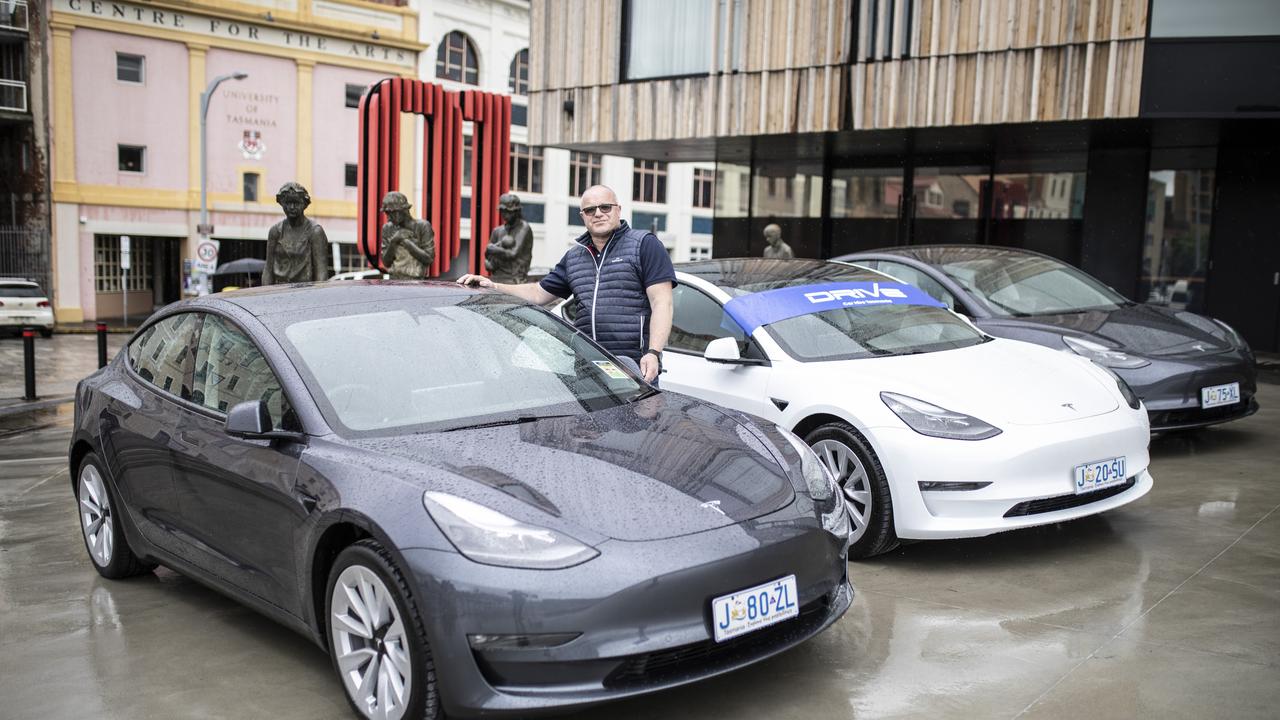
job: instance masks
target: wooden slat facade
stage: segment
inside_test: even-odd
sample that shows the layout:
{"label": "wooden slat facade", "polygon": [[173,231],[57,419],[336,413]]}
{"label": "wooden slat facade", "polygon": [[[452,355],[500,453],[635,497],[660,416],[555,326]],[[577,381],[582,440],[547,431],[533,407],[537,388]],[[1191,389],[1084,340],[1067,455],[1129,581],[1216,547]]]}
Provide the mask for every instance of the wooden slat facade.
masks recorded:
{"label": "wooden slat facade", "polygon": [[[728,47],[713,47],[717,72],[695,77],[621,82],[624,0],[532,0],[530,141],[543,146],[854,130],[1137,117],[1148,0],[744,0],[741,70],[731,72]],[[707,28],[708,42],[718,43],[716,28]],[[572,100],[572,115],[563,108]]]}

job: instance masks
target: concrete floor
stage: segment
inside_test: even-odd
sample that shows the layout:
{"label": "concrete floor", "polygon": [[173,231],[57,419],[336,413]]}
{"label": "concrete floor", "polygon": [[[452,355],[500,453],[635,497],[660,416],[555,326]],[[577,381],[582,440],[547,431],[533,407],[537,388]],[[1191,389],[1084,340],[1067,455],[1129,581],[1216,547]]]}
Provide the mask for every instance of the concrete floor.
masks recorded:
{"label": "concrete floor", "polygon": [[[1203,432],[1158,438],[1152,443],[1155,488],[1145,499],[1100,517],[975,540],[920,543],[850,568],[858,594],[853,609],[829,631],[787,654],[735,674],[665,693],[580,713],[574,718],[987,718],[1278,717],[1280,711],[1280,385],[1263,384],[1259,393],[1263,410],[1250,419]],[[31,415],[0,417],[0,718],[347,718],[348,710],[326,656],[310,642],[169,570],[127,582],[103,581],[92,569],[80,537],[65,462],[70,406]]]}

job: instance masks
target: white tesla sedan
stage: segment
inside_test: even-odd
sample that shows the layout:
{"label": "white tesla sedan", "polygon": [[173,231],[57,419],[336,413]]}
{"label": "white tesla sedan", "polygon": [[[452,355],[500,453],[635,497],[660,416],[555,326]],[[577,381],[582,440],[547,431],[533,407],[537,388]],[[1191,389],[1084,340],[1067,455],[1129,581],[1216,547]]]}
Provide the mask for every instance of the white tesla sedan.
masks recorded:
{"label": "white tesla sedan", "polygon": [[900,539],[966,538],[1082,517],[1128,504],[1150,491],[1148,418],[1138,398],[1116,375],[1076,355],[986,335],[922,291],[866,268],[811,260],[730,259],[677,265],[673,331],[664,358],[661,388],[687,394],[773,421],[811,445],[844,489],[852,521],[852,555],[866,557],[894,549]]}

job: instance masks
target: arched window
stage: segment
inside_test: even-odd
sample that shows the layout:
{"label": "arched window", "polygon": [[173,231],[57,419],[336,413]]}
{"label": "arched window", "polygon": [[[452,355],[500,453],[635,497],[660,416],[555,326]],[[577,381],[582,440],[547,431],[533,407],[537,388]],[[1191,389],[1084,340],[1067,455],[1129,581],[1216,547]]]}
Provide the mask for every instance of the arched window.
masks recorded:
{"label": "arched window", "polygon": [[474,85],[478,85],[478,61],[474,46],[467,35],[459,31],[452,31],[444,37],[438,48],[437,59],[437,77]]}
{"label": "arched window", "polygon": [[529,91],[529,49],[523,49],[517,53],[513,59],[510,67],[509,88],[512,93],[519,95],[527,95]]}

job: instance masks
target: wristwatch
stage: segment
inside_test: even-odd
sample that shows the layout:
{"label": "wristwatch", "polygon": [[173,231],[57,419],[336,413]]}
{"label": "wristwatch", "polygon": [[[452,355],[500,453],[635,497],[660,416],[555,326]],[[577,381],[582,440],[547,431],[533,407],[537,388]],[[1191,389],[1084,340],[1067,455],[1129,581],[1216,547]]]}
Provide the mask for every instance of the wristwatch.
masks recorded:
{"label": "wristwatch", "polygon": [[651,354],[658,360],[659,370],[661,370],[662,366],[661,351],[652,348],[648,348],[641,356]]}

